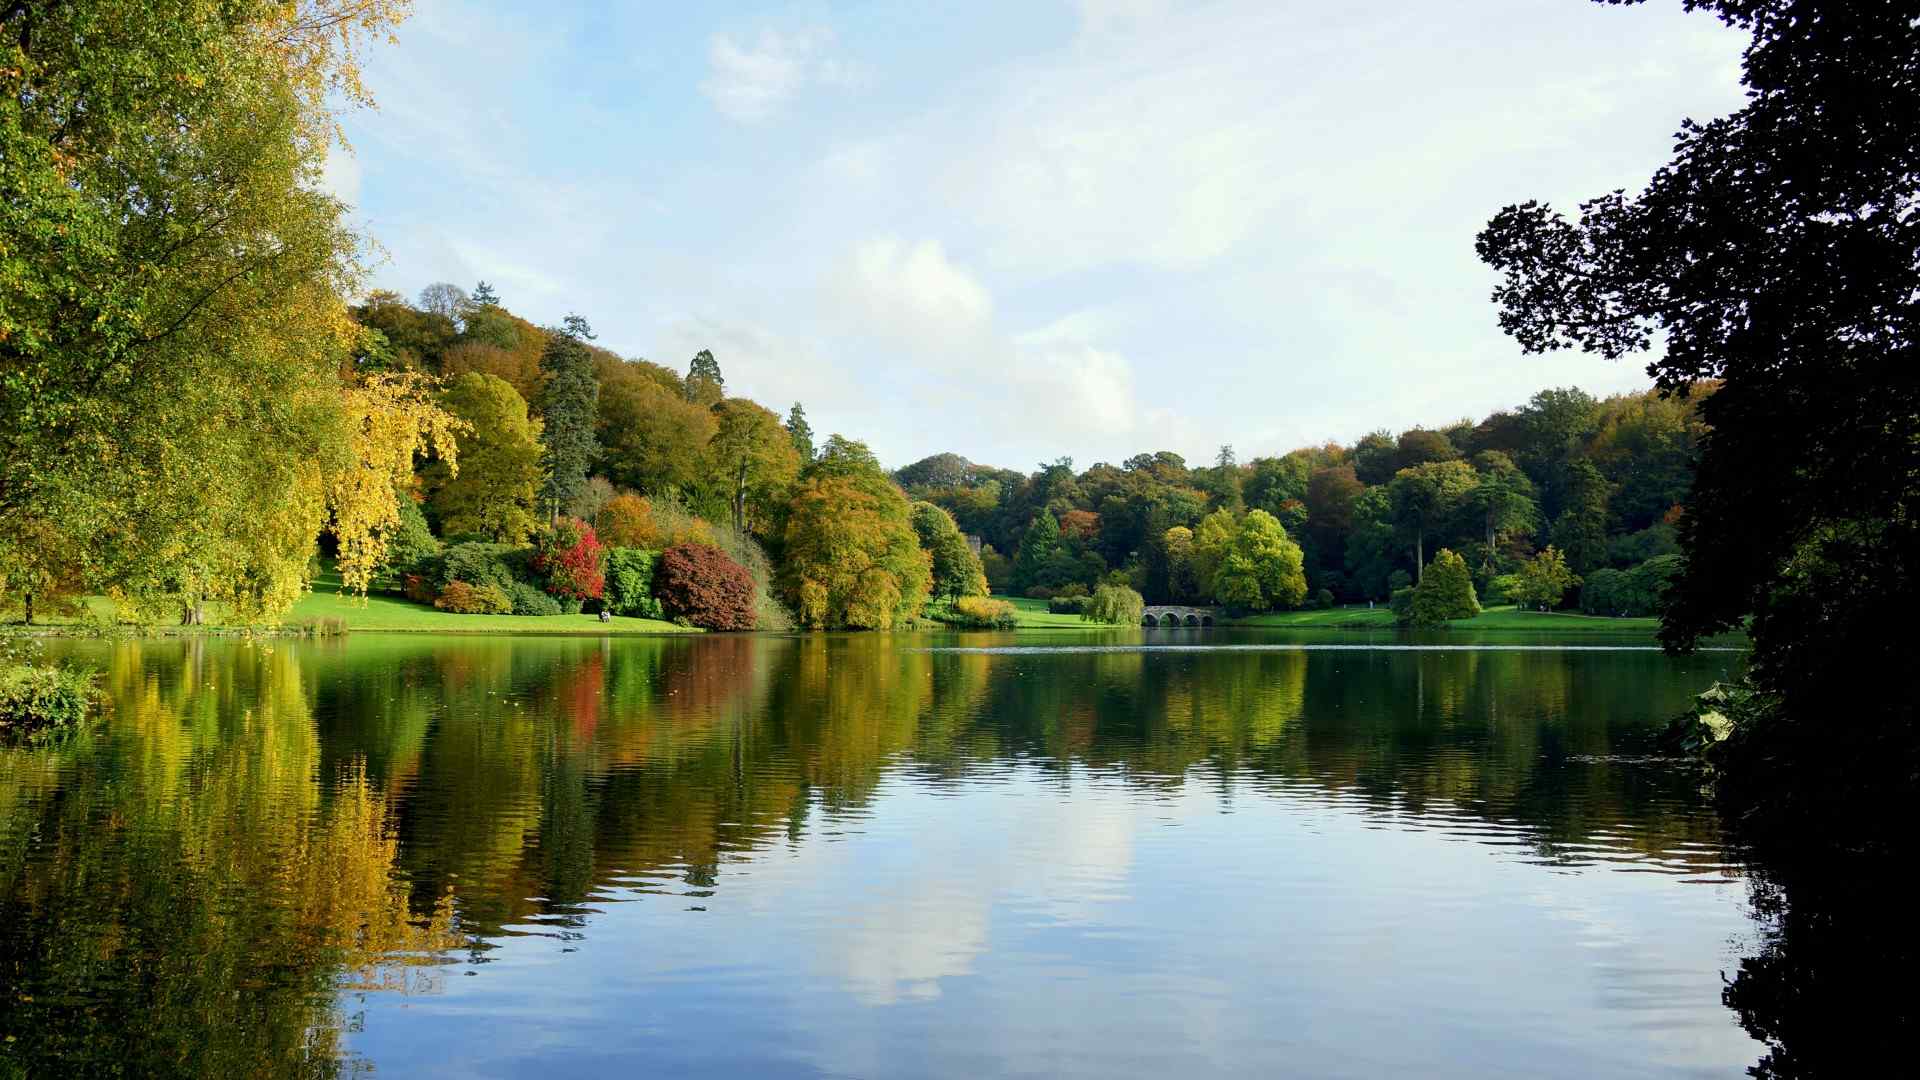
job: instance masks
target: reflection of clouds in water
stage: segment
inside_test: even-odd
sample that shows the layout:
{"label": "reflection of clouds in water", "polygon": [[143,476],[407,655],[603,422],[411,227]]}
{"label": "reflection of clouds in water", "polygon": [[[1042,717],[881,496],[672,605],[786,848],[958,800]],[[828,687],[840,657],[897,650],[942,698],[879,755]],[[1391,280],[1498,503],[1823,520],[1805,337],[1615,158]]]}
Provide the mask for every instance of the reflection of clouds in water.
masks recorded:
{"label": "reflection of clouds in water", "polygon": [[939,980],[972,974],[974,961],[988,950],[996,916],[1029,924],[1095,926],[1106,906],[1125,899],[1140,806],[1118,789],[1105,789],[1077,771],[1070,779],[1023,779],[1012,783],[1029,789],[1028,797],[976,801],[936,797],[889,782],[883,794],[892,808],[914,804],[901,836],[868,836],[886,846],[880,851],[865,843],[839,855],[866,863],[870,873],[881,863],[888,878],[912,884],[903,890],[868,892],[822,940],[823,961],[864,1004],[881,1005],[940,997]]}

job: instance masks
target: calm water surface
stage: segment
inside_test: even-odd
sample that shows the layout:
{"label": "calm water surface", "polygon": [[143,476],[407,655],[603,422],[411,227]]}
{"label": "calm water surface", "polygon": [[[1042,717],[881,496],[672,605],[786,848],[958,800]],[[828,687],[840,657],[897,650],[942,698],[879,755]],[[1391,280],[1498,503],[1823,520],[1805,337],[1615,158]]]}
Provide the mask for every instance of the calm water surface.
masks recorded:
{"label": "calm water surface", "polygon": [[1737,1074],[1762,1052],[1721,1001],[1723,981],[1763,934],[1694,774],[1651,756],[1658,725],[1742,657],[1594,648],[1406,649],[1398,638],[1217,633],[716,637],[697,640],[380,636],[259,646],[208,640],[58,645],[104,670],[115,707],[106,725],[58,749],[0,753],[0,1075],[766,1076],[1640,1076]]}

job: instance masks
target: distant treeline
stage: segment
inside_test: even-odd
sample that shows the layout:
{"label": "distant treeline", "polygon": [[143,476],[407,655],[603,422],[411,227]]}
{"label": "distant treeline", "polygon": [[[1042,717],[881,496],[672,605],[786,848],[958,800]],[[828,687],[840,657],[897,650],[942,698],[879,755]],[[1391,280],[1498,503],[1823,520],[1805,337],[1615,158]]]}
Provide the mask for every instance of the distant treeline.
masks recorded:
{"label": "distant treeline", "polygon": [[[1204,535],[1210,527],[1229,528],[1256,509],[1277,520],[1300,549],[1308,594],[1340,601],[1382,600],[1415,578],[1442,547],[1462,555],[1483,592],[1551,545],[1581,577],[1629,570],[1678,551],[1675,524],[1683,513],[1703,426],[1695,411],[1708,386],[1683,399],[1648,391],[1598,400],[1577,388],[1542,390],[1518,408],[1437,428],[1371,432],[1353,445],[1328,444],[1242,462],[1225,446],[1211,464],[1191,466],[1178,454],[1160,450],[1078,471],[1064,458],[1029,474],[979,464],[953,453],[934,454],[893,473],[908,495],[946,508],[963,530],[984,542],[983,562],[995,589],[1037,595],[1089,587],[1120,570],[1152,601],[1219,600],[1209,584]],[[1652,600],[1636,596],[1626,603],[1600,604],[1604,613],[1643,613]]]}

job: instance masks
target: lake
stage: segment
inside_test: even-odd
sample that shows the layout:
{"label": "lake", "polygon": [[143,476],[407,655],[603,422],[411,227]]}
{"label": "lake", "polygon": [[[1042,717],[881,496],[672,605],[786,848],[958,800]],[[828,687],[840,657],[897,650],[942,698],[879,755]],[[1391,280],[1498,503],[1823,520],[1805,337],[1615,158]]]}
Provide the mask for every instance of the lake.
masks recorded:
{"label": "lake", "polygon": [[1673,1076],[1737,1074],[1764,1053],[1722,1001],[1723,983],[1766,933],[1695,772],[1658,756],[1653,736],[1696,692],[1740,667],[1738,651],[1670,658],[1633,639],[1466,639],[1222,631],[589,639],[373,635],[256,645],[212,638],[52,644],[103,670],[113,709],[106,723],[58,748],[0,753],[0,1076],[602,1076]]}

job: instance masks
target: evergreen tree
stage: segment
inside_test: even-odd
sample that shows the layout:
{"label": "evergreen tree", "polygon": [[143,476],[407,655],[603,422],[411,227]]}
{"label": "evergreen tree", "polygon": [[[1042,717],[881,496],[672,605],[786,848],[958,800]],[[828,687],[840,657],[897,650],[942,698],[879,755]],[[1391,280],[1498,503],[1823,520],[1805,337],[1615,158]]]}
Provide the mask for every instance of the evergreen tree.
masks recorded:
{"label": "evergreen tree", "polygon": [[1565,554],[1568,565],[1575,574],[1582,575],[1607,564],[1607,527],[1609,486],[1592,462],[1584,458],[1573,462],[1566,471],[1563,507],[1552,528],[1552,543]]}
{"label": "evergreen tree", "polygon": [[710,407],[725,398],[725,384],[719,365],[710,351],[703,349],[692,358],[685,382],[685,393],[688,401]]}
{"label": "evergreen tree", "polygon": [[1050,512],[1042,510],[1035,518],[1023,537],[1015,559],[1014,572],[1015,588],[1023,590],[1029,588],[1041,579],[1044,571],[1060,547],[1060,533],[1058,522]]}
{"label": "evergreen tree", "polygon": [[476,285],[470,296],[470,302],[475,308],[500,306],[499,296],[493,287],[488,281],[480,280]]}
{"label": "evergreen tree", "polygon": [[551,332],[540,361],[545,384],[540,396],[545,451],[543,463],[546,474],[540,498],[550,517],[557,518],[560,508],[570,504],[586,483],[587,473],[600,451],[596,435],[599,384],[595,378],[592,358],[580,337],[592,334],[584,319],[570,315],[563,330]]}
{"label": "evergreen tree", "polygon": [[812,460],[814,455],[813,434],[801,404],[796,401],[791,408],[785,424],[795,450],[799,455],[803,464]]}

